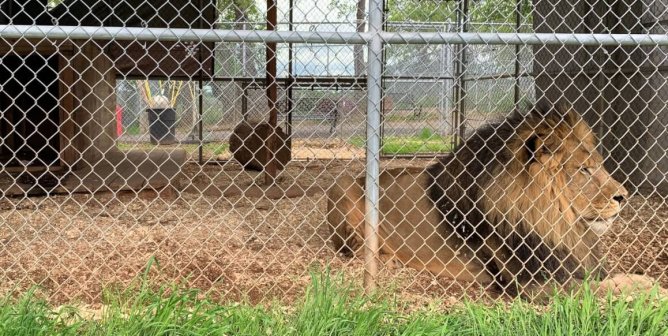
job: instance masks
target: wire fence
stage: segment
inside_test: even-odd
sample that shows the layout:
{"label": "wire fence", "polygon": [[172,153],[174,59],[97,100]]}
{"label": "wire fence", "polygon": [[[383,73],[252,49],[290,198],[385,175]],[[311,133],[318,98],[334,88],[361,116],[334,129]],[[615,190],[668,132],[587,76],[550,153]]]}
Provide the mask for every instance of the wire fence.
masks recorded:
{"label": "wire fence", "polygon": [[[417,304],[501,294],[532,296],[551,285],[576,286],[588,273],[607,281],[668,284],[667,135],[665,131],[664,64],[668,39],[663,31],[662,7],[641,3],[567,5],[558,1],[406,2],[389,4],[371,0],[361,9],[357,1],[332,1],[316,5],[298,1],[261,8],[261,4],[218,1],[124,0],[115,5],[95,0],[33,1],[0,1],[0,292],[23,291],[37,285],[51,301],[100,303],[105,289],[129,285],[154,257],[158,266],[151,269],[151,279],[160,282],[182,281],[222,300],[292,300],[304,290],[310,273],[328,268],[368,287],[394,288],[402,298]],[[612,22],[601,13],[614,13],[619,20]]]}
{"label": "wire fence", "polygon": [[[452,123],[454,74],[453,70],[454,48],[448,44],[416,46],[406,45],[390,45],[385,49],[384,88],[384,100],[385,136],[417,136],[421,134],[436,133],[446,137],[456,133]],[[260,121],[268,118],[267,103],[264,93],[265,85],[261,83],[262,63],[266,51],[261,46],[244,43],[219,43],[215,47],[216,78],[205,83],[203,92],[204,102],[202,119],[204,131],[204,141],[225,142],[236,124],[245,119]],[[337,129],[347,134],[337,136],[345,138],[364,136],[365,128],[363,122],[366,106],[361,86],[349,83],[317,83],[288,86],[285,80],[279,87],[279,111],[284,128],[292,128],[287,117],[289,110],[298,125],[292,139],[327,138]],[[467,74],[468,90],[466,98],[466,124],[470,124],[472,129],[498,117],[510,110],[515,105],[513,91],[515,81],[512,76],[515,58],[515,46],[475,45],[468,47],[469,60]],[[162,85],[160,80],[122,80],[117,82],[118,97],[123,127],[129,131],[122,132],[121,142],[148,142],[146,103],[141,97],[142,87],[149,83],[152,91],[162,94],[167,84]],[[300,75],[326,78],[347,73],[351,76],[355,69],[347,69],[345,59],[355,52],[351,46],[309,44],[291,46],[295,56],[293,61]],[[195,82],[190,81],[188,85],[177,81],[176,87],[182,88],[174,98],[178,117],[176,129],[177,139],[194,139],[199,120]],[[535,101],[531,76],[531,49],[525,46],[520,52],[519,58],[525,71],[520,81],[522,99],[529,102]],[[454,32],[455,24],[450,23],[423,23],[417,27],[407,23],[392,23],[387,25],[394,31],[423,31]],[[323,104],[335,104],[337,117],[323,115]],[[289,77],[286,60],[279,58],[279,76]],[[469,24],[482,30],[491,25],[498,31],[513,25]],[[313,31],[314,23],[295,23]],[[418,154],[435,154],[432,149],[425,147]],[[336,30],[347,23],[330,24],[329,29]],[[287,91],[297,93],[288,99]],[[529,26],[523,25],[521,30],[526,31]]]}

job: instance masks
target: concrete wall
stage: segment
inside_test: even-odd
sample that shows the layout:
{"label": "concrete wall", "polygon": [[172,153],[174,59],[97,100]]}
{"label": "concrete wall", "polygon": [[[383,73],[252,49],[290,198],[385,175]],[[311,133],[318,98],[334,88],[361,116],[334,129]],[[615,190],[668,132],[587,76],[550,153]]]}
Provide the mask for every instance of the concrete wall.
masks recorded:
{"label": "concrete wall", "polygon": [[[668,65],[668,50],[650,47],[603,47],[549,46],[534,48],[537,98],[555,102],[565,100],[573,104],[593,126],[601,139],[601,151],[607,156],[606,167],[631,190],[647,194],[655,191],[668,196],[668,158],[666,154],[668,143],[666,100],[668,96],[667,71],[660,67]],[[551,2],[543,1],[537,2],[534,14],[534,27],[537,32],[616,33],[665,33],[666,28],[659,23],[663,18],[656,13],[664,13],[668,0],[654,1],[646,0],[642,1],[624,0],[615,2],[587,0],[560,0]]]}

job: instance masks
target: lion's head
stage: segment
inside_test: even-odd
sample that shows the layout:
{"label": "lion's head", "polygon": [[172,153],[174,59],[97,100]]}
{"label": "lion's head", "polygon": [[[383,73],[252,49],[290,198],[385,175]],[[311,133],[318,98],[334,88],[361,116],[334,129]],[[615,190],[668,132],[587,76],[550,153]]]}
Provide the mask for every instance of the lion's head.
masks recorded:
{"label": "lion's head", "polygon": [[603,166],[602,156],[596,151],[596,137],[591,129],[577,112],[568,107],[540,105],[532,108],[527,114],[516,112],[501,122],[481,128],[455,149],[454,154],[446,157],[429,169],[434,182],[430,188],[430,195],[441,213],[448,232],[455,231],[475,252],[477,256],[497,282],[504,286],[513,279],[521,285],[550,278],[563,283],[572,278],[582,278],[589,272],[596,276],[604,274],[596,249],[597,235],[605,232],[619,211],[627,193],[624,187],[612,178]]}

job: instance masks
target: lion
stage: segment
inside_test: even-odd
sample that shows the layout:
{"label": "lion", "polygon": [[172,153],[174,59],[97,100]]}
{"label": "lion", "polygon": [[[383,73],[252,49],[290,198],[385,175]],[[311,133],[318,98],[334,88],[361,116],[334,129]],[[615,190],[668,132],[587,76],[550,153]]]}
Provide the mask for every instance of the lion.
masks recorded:
{"label": "lion", "polygon": [[[503,120],[478,129],[450,153],[426,168],[402,168],[386,170],[380,173],[379,227],[378,232],[381,258],[387,261],[397,261],[405,266],[462,281],[475,282],[490,288],[496,288],[511,295],[530,294],[550,284],[565,287],[587,278],[598,280],[606,279],[607,273],[597,245],[599,238],[612,224],[629,192],[605,170],[602,157],[596,149],[597,141],[594,133],[578,112],[569,106],[544,104],[531,105],[526,113],[516,111]],[[328,191],[328,223],[334,248],[345,255],[353,255],[363,246],[364,228],[364,177],[341,176]]]}

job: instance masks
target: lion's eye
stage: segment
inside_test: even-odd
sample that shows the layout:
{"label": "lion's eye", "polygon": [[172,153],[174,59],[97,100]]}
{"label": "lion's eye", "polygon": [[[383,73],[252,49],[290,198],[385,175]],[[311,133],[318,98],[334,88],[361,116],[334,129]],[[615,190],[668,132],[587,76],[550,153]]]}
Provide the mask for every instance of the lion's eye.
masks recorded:
{"label": "lion's eye", "polygon": [[583,174],[591,176],[592,175],[592,171],[591,168],[585,166],[581,166],[580,169],[580,170]]}

